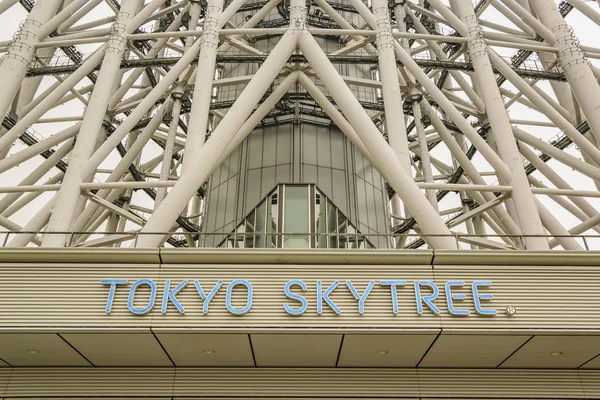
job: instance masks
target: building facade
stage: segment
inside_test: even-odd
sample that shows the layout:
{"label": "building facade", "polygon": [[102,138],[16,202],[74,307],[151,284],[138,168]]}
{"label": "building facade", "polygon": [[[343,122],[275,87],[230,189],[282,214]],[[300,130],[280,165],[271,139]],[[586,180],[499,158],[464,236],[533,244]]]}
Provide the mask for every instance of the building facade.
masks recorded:
{"label": "building facade", "polygon": [[551,0],[426,0],[229,0],[2,0],[0,19],[10,29],[14,15],[23,17],[12,38],[0,42],[0,114],[3,118],[0,138],[0,264],[0,399],[300,399],[600,399],[600,274],[598,192],[600,177],[600,91],[595,38],[600,20],[597,4],[573,0],[556,4]]}

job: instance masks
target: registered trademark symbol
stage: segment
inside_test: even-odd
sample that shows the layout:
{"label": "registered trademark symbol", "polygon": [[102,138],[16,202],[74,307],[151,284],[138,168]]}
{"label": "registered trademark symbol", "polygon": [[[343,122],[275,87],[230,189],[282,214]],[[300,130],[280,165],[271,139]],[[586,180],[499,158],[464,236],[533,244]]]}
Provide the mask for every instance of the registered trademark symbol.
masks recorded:
{"label": "registered trademark symbol", "polygon": [[517,311],[515,307],[513,306],[507,306],[505,310],[505,313],[510,316],[513,316]]}

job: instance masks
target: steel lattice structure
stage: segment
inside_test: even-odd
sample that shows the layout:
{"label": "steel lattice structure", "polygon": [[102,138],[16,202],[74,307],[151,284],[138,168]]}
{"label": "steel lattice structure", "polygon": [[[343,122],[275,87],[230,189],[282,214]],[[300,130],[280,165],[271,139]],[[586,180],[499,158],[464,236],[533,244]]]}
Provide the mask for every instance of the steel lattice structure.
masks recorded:
{"label": "steel lattice structure", "polygon": [[[600,71],[589,61],[600,58],[600,47],[581,44],[565,20],[570,13],[581,13],[599,34],[600,13],[595,5],[576,0],[556,4],[551,0],[449,0],[395,0],[267,0],[121,0],[2,0],[0,19],[15,7],[23,7],[28,15],[12,38],[0,43],[0,114],[4,116],[0,133],[0,226],[11,232],[4,241],[7,246],[116,246],[130,244],[139,247],[170,246],[202,246],[204,198],[211,193],[206,181],[256,127],[283,123],[336,125],[385,180],[389,192],[390,234],[418,236],[416,240],[390,239],[389,244],[398,248],[457,248],[456,236],[474,248],[581,249],[585,246],[575,235],[600,232],[600,215],[594,203],[600,178]],[[220,95],[228,86],[241,88],[232,98]],[[343,74],[359,66],[372,76]],[[221,75],[222,70],[251,71]]]}

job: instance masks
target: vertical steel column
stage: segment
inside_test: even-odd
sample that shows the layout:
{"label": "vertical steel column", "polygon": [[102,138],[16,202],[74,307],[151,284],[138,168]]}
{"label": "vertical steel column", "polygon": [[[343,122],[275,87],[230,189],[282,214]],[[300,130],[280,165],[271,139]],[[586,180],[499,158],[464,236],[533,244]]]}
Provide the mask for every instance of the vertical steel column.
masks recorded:
{"label": "vertical steel column", "polygon": [[547,240],[541,236],[546,234],[536,206],[535,198],[530,188],[523,166],[522,160],[518,150],[506,110],[496,83],[495,78],[488,55],[488,50],[483,37],[483,33],[475,15],[471,0],[456,0],[457,9],[468,29],[468,49],[473,63],[475,76],[481,88],[481,95],[486,106],[487,115],[490,122],[498,152],[510,170],[512,180],[507,180],[513,187],[512,198],[514,202],[521,229],[524,235],[532,235],[524,237],[528,249],[549,249]]}
{"label": "vertical steel column", "polygon": [[49,21],[54,15],[61,1],[59,0],[46,0],[36,2],[31,12],[22,23],[8,48],[6,53],[0,60],[0,86],[2,89],[2,96],[0,96],[0,118],[3,118],[8,112],[12,102],[16,95],[28,69],[35,55],[35,44],[44,37],[37,35],[42,25]]}
{"label": "vertical steel column", "polygon": [[[376,26],[376,40],[381,84],[384,102],[385,118],[385,124],[389,142],[405,172],[408,176],[412,176],[412,169],[403,110],[403,102],[394,50],[394,42],[387,0],[373,0],[372,5]],[[393,215],[399,216],[401,211],[401,202],[399,196],[396,192],[391,201]]]}
{"label": "vertical steel column", "polygon": [[555,2],[551,0],[531,0],[532,5],[539,19],[554,35],[558,49],[558,58],[561,66],[584,114],[596,141],[600,144],[600,87],[584,54],[570,26],[568,26],[559,11]]}
{"label": "vertical steel column", "polygon": [[219,43],[219,19],[222,12],[223,0],[209,0],[208,3],[203,31],[200,41],[200,51],[189,119],[188,130],[185,146],[181,175],[183,176],[189,173],[192,162],[200,148],[204,145],[205,141],[209,110],[212,97],[212,85],[214,80],[217,50]]}
{"label": "vertical steel column", "polygon": [[384,102],[386,133],[387,131],[389,143],[396,154],[399,161],[407,175],[412,176],[412,170],[408,145],[403,107],[403,101],[398,78],[393,38],[387,0],[372,0],[374,17],[376,21],[376,39],[380,76],[382,84],[382,91]]}
{"label": "vertical steel column", "polygon": [[[97,147],[97,140],[106,112],[116,77],[119,76],[120,63],[127,43],[125,28],[138,8],[140,0],[125,0],[121,11],[111,29],[111,34],[105,49],[105,53],[100,71],[80,128],[80,133],[71,156],[68,169],[63,180],[61,189],[57,194],[56,205],[47,227],[47,232],[68,231],[72,223],[75,209],[80,196],[80,185],[88,176],[82,176],[81,168]],[[42,247],[61,247],[65,245],[66,236],[62,234],[50,234],[44,236]]]}

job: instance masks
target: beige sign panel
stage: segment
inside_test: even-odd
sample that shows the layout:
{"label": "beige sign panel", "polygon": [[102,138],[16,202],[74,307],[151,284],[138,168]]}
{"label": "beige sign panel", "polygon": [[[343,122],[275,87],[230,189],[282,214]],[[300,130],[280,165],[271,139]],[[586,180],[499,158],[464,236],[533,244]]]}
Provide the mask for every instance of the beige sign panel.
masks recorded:
{"label": "beige sign panel", "polygon": [[[420,332],[444,329],[469,330],[489,329],[525,331],[538,329],[553,330],[589,331],[600,328],[600,277],[595,266],[496,266],[425,265],[207,264],[44,264],[0,264],[0,331],[27,330],[132,329],[143,330],[151,327],[160,330],[255,332],[285,329],[289,332],[311,330],[350,332]],[[157,287],[154,307],[145,315],[133,315],[127,304],[132,284],[141,279],[153,280]],[[227,286],[237,278],[249,281],[253,288],[252,307],[243,315],[233,315],[226,307]],[[439,289],[439,295],[433,302],[440,310],[439,316],[425,306],[419,316],[413,281],[432,281]],[[307,302],[306,312],[296,316],[285,313],[284,303],[297,310],[300,303],[284,295],[284,285],[291,279],[302,280],[306,285],[306,292],[294,287],[292,292],[304,295]],[[480,289],[481,293],[494,295],[492,300],[482,300],[482,307],[499,311],[494,317],[476,314],[471,285],[472,281],[491,281],[492,285]],[[186,279],[189,284],[174,296],[186,310],[181,314],[172,301],[168,301],[166,313],[161,312],[165,280],[171,280],[171,289]],[[335,281],[340,282],[329,296],[342,313],[338,314],[322,300],[322,314],[317,313],[317,281],[321,282],[323,292]],[[455,309],[470,311],[468,316],[456,316],[449,312],[445,288],[446,282],[464,282],[464,285],[452,284]],[[231,305],[239,310],[247,304],[247,288],[238,284],[231,292]],[[122,279],[129,283],[117,286],[110,315],[105,311],[110,285],[102,285],[102,279]],[[203,313],[203,301],[193,281],[198,280],[206,296],[219,280],[224,282],[209,304],[207,314]],[[364,313],[359,315],[359,302],[353,296],[345,281],[350,281],[358,294],[362,294],[371,280],[375,286],[364,303]],[[391,287],[379,284],[386,280],[404,280],[408,284],[397,287],[398,313],[394,314]],[[150,292],[148,285],[139,285],[133,304],[139,308],[148,303]],[[422,295],[431,295],[431,289],[423,285]],[[507,307],[517,312],[508,316]]]}

